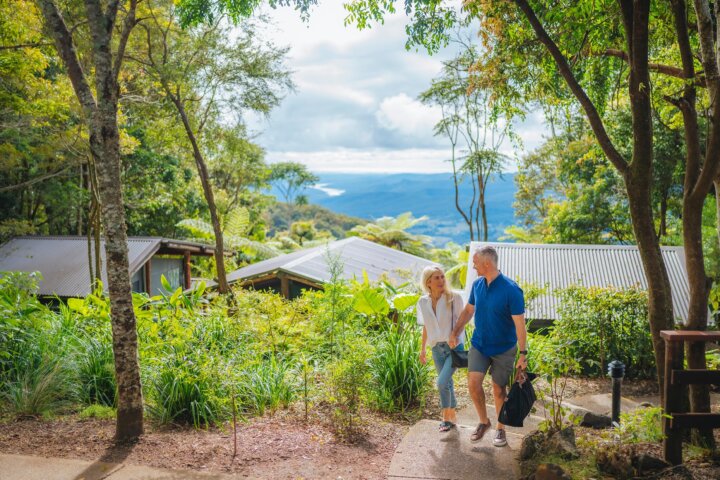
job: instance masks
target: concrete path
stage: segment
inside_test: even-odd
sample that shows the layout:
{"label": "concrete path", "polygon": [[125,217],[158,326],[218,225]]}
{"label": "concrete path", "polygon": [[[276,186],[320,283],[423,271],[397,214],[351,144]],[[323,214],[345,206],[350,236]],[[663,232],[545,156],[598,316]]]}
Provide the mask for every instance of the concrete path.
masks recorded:
{"label": "concrete path", "polygon": [[[394,480],[425,479],[464,480],[486,479],[501,480],[513,480],[519,477],[519,464],[517,457],[523,436],[536,428],[542,418],[531,416],[526,419],[523,428],[507,428],[508,445],[504,447],[495,447],[492,443],[494,429],[487,433],[484,439],[477,443],[471,443],[469,438],[477,424],[477,417],[474,407],[470,406],[458,411],[458,428],[446,433],[438,432],[439,421],[421,420],[410,429],[397,448],[388,471],[388,479]],[[497,419],[494,407],[488,406],[489,419]]]}
{"label": "concrete path", "polygon": [[93,462],[71,459],[48,458],[18,455],[0,454],[0,480],[7,480],[228,480],[247,479],[247,476],[240,476],[159,469],[148,467],[123,464]]}

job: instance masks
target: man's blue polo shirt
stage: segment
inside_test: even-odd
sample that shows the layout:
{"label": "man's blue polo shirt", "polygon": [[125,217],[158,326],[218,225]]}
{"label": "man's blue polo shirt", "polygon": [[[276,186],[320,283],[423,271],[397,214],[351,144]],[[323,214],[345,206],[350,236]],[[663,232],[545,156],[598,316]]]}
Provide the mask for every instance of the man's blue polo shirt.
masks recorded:
{"label": "man's blue polo shirt", "polygon": [[471,341],[472,345],[479,351],[488,357],[498,355],[514,347],[517,342],[517,335],[512,315],[519,315],[524,314],[524,297],[522,289],[515,282],[504,275],[501,273],[488,285],[484,277],[480,277],[474,281],[469,298],[468,303],[475,306],[474,316],[475,328]]}

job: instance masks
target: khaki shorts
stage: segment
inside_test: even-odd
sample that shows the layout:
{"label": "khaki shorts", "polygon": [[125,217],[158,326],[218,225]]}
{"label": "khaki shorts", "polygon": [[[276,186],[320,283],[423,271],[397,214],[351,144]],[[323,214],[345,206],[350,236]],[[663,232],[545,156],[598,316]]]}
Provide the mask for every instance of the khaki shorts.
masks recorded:
{"label": "khaki shorts", "polygon": [[493,383],[503,387],[507,385],[512,374],[515,368],[515,362],[517,350],[517,345],[498,355],[488,357],[471,345],[468,355],[468,372],[476,372],[486,374],[489,368]]}

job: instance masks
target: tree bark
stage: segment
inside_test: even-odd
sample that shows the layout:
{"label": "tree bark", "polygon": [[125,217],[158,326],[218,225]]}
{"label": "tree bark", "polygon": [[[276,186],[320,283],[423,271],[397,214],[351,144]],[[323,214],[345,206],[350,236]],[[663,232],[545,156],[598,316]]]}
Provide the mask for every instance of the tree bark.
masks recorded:
{"label": "tree bark", "polygon": [[[683,194],[683,239],[690,294],[687,328],[693,330],[706,330],[708,317],[708,300],[711,284],[705,270],[702,237],[702,212],[705,199],[711,185],[702,179],[710,172],[702,172],[702,164],[711,171],[718,161],[707,156],[704,163],[701,146],[696,103],[696,92],[694,84],[686,83],[680,100],[675,103],[683,115],[686,150],[686,167]],[[694,61],[686,21],[687,14],[684,0],[672,0],[675,28],[677,33],[679,49],[683,66],[683,74],[691,78],[695,78]],[[692,412],[710,412],[710,400],[708,385],[690,385],[690,408]],[[706,369],[705,342],[686,344],[686,353],[689,369]],[[712,97],[717,98],[717,65],[713,56],[711,61],[703,63],[707,68],[707,83]],[[694,440],[698,443],[712,447],[714,440],[712,428],[697,429]],[[703,14],[701,9],[698,13],[698,24],[703,55],[708,53],[703,42],[712,42],[712,38],[703,38],[707,26],[703,26]],[[717,129],[712,129],[708,141],[708,156],[714,140],[712,135],[717,134]]]}
{"label": "tree bark", "polygon": [[37,0],[50,33],[66,68],[77,97],[81,104],[90,135],[90,149],[97,168],[102,218],[105,229],[106,264],[110,302],[113,350],[118,391],[118,407],[116,425],[116,440],[123,441],[135,439],[143,433],[143,401],[138,359],[136,321],[133,309],[129,271],[127,239],[120,170],[119,130],[117,120],[117,108],[119,93],[118,77],[124,49],[135,22],[136,0],[130,1],[118,46],[115,65],[113,64],[112,39],[119,3],[115,0],[107,2],[106,12],[99,0],[85,0],[85,13],[91,33],[93,47],[92,60],[95,75],[96,101],[78,58],[71,34],[54,0]]}

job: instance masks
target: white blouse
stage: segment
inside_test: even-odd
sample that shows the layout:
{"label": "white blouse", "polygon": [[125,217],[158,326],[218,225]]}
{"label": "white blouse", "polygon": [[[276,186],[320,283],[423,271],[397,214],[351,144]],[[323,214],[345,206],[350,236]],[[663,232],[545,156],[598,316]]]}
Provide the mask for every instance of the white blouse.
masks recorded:
{"label": "white blouse", "polygon": [[[457,323],[458,318],[464,306],[461,294],[453,293],[453,302],[448,304],[444,296],[439,299],[436,305],[436,311],[433,311],[432,305],[432,301],[429,295],[425,295],[420,298],[417,304],[417,320],[419,325],[424,325],[427,333],[427,344],[432,347],[439,342],[447,342],[452,329]],[[464,331],[459,335],[458,342],[463,344],[465,336]]]}

